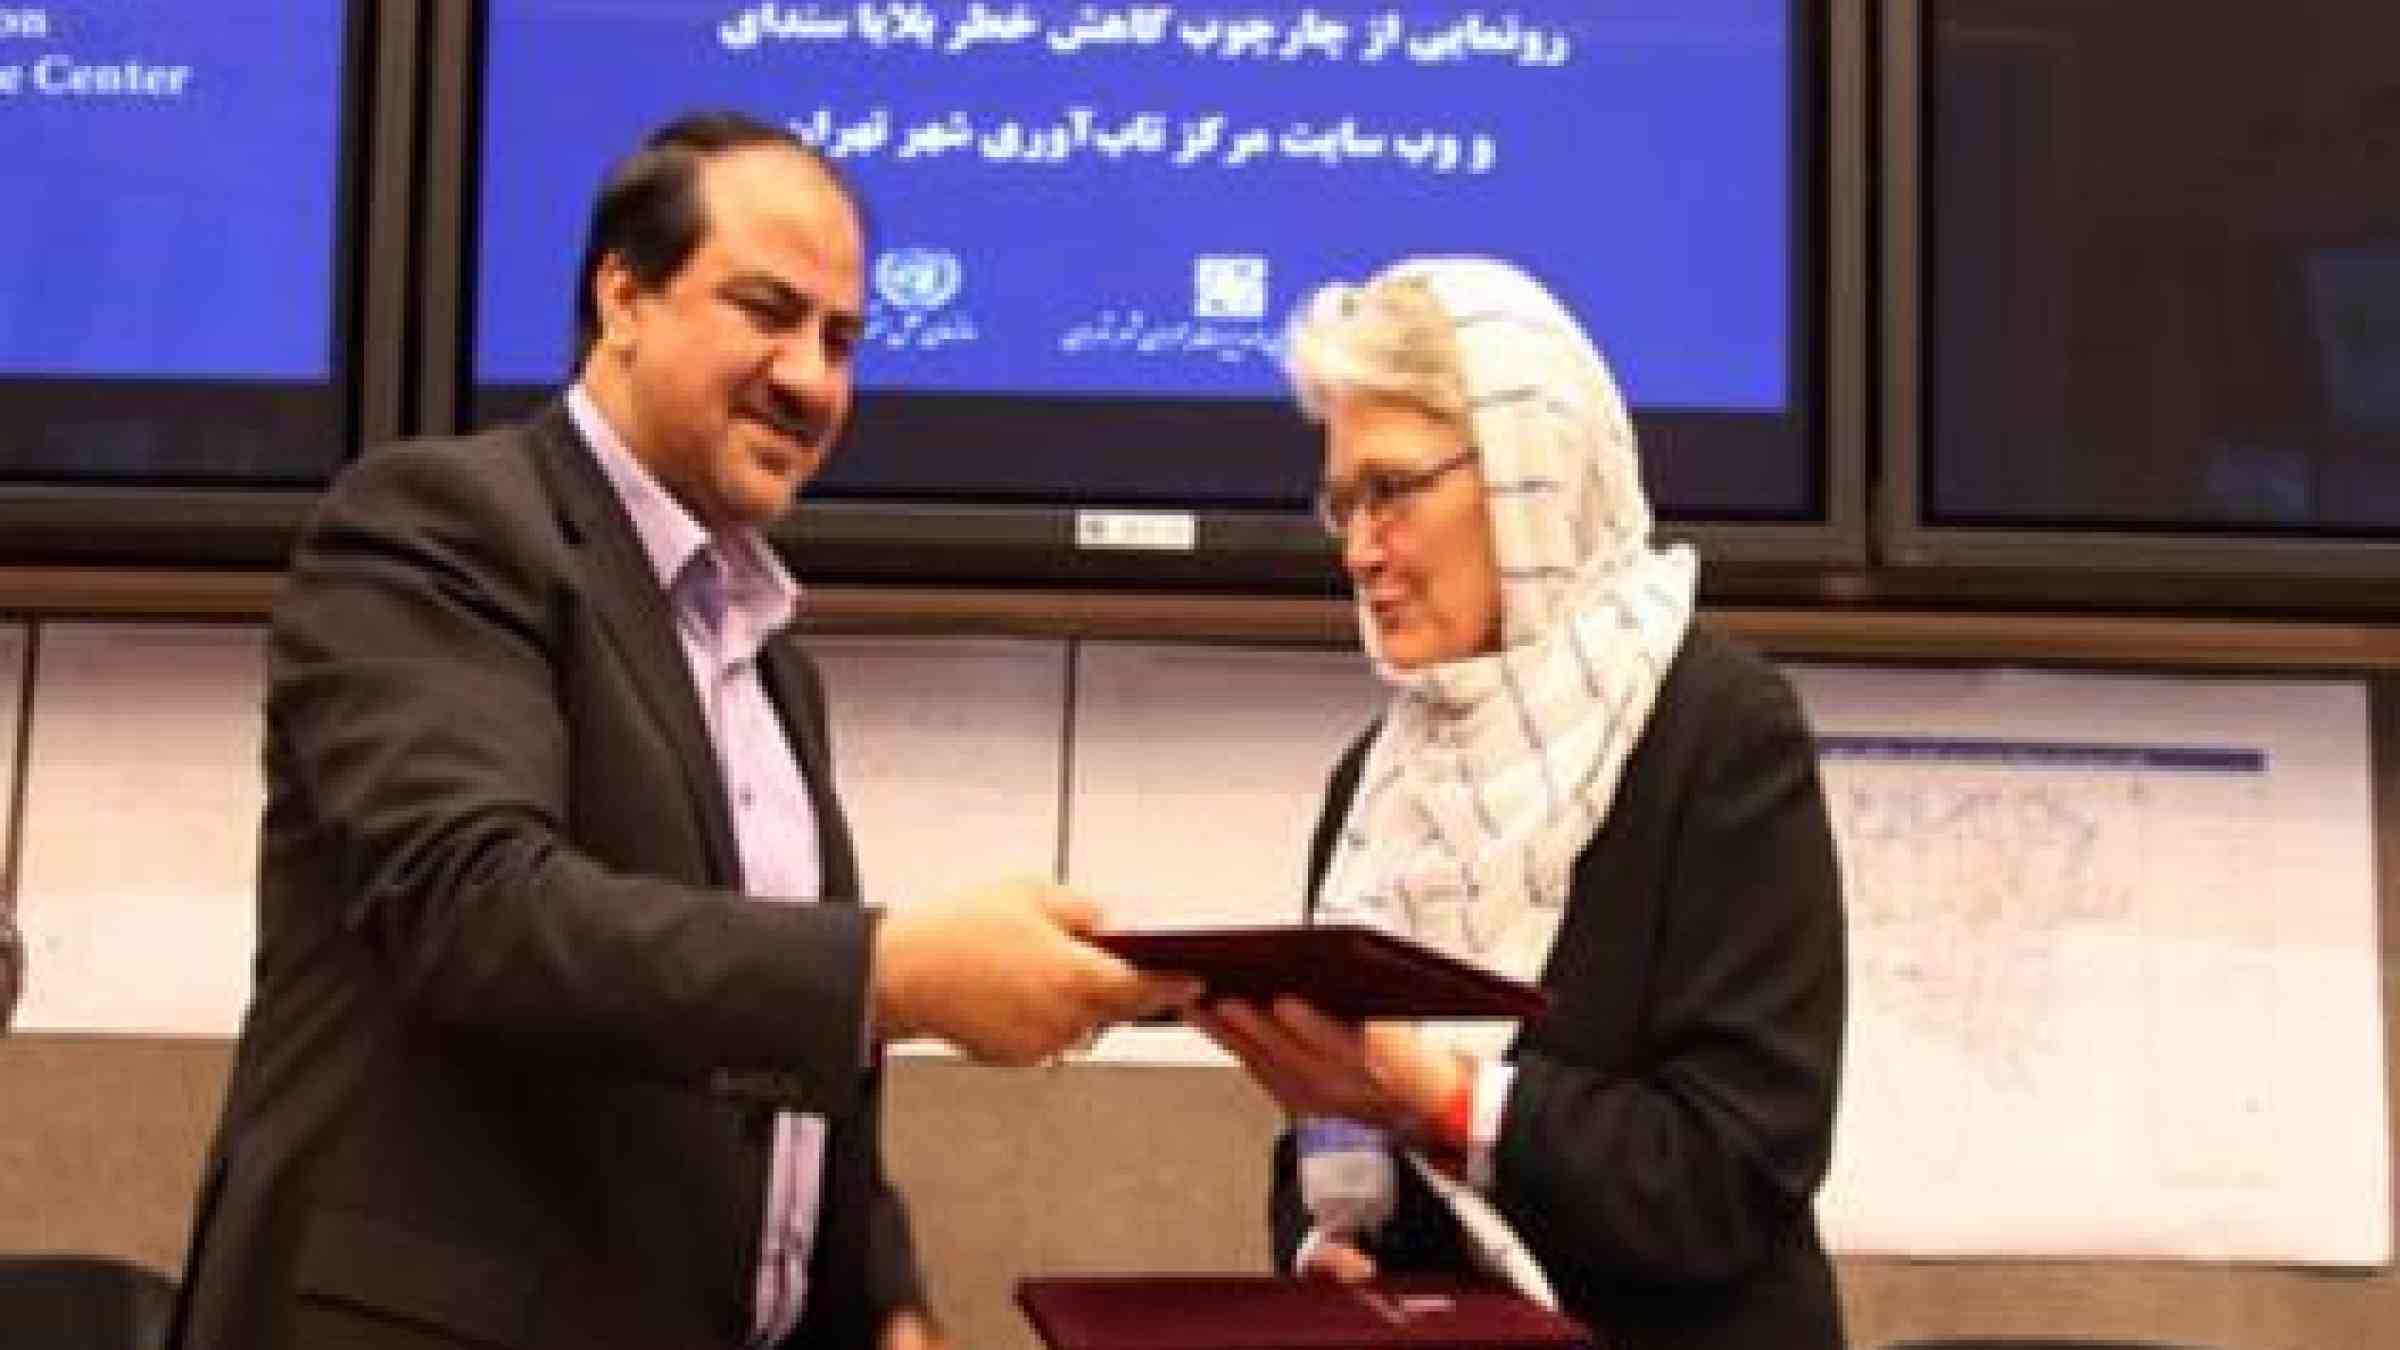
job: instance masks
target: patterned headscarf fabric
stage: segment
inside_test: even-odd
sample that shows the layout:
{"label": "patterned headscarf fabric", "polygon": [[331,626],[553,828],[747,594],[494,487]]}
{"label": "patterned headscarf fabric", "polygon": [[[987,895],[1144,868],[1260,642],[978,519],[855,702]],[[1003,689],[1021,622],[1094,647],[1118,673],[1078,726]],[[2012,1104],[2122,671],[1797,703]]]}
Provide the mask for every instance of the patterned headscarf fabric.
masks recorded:
{"label": "patterned headscarf fabric", "polygon": [[1557,933],[1575,860],[1606,818],[1620,777],[1692,615],[1697,565],[1688,548],[1654,549],[1629,415],[1606,364],[1571,315],[1533,279],[1508,264],[1481,258],[1402,261],[1384,275],[1423,284],[1451,320],[1503,586],[1499,651],[1405,671],[1386,662],[1363,604],[1361,632],[1392,697],[1320,890],[1320,922],[1361,922],[1399,932],[1522,981],[1537,979]]}

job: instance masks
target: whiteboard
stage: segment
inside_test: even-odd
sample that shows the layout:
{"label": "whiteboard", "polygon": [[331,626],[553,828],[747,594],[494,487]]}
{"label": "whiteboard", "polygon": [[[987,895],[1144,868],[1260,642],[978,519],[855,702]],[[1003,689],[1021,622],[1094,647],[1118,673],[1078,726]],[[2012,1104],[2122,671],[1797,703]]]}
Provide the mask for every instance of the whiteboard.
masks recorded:
{"label": "whiteboard", "polygon": [[1330,771],[1340,754],[1383,705],[1381,688],[1358,653],[1085,643],[1079,655],[1067,876],[1107,899],[1118,927],[1299,923],[1307,847]]}
{"label": "whiteboard", "polygon": [[2110,1255],[2371,1265],[2389,1260],[2389,1191],[2366,690],[2361,683],[1956,670],[1794,668],[1814,725],[1846,883],[1851,1001],[1835,1161],[1821,1204],[1829,1240],[1840,1250],[1928,1255]]}
{"label": "whiteboard", "polygon": [[812,639],[809,643],[825,678],[837,787],[854,835],[866,900],[894,907],[1020,874],[1054,878],[1058,869],[1067,658],[1065,644],[1055,640]]}
{"label": "whiteboard", "polygon": [[28,946],[25,994],[17,1025],[26,1030],[233,1034],[247,1000],[253,943],[256,828],[263,797],[260,762],[263,631],[249,626],[45,623],[39,631],[26,755],[27,792],[20,860],[19,918]]}

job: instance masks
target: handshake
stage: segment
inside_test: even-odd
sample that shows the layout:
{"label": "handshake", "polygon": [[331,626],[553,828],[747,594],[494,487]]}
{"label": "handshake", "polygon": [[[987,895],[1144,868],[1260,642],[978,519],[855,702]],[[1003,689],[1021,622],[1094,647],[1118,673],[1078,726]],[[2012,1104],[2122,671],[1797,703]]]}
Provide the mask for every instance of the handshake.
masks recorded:
{"label": "handshake", "polygon": [[1202,986],[1189,978],[1145,973],[1084,940],[1100,924],[1100,908],[1089,899],[1046,882],[1019,880],[887,912],[874,936],[871,996],[875,1026],[886,1041],[930,1036],[951,1042],[974,1058],[1010,1066],[1035,1063],[1087,1040],[1111,1024],[1184,1007],[1200,995]]}

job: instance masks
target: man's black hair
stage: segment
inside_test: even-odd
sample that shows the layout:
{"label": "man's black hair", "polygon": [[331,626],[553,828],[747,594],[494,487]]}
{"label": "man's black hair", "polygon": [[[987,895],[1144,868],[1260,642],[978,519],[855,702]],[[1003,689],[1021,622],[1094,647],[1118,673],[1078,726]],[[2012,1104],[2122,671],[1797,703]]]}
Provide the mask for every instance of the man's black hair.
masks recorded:
{"label": "man's black hair", "polygon": [[708,111],[683,115],[662,126],[610,170],[595,203],[576,280],[573,366],[579,370],[600,338],[600,323],[594,283],[603,261],[614,255],[646,291],[661,288],[679,271],[704,239],[709,222],[699,184],[702,165],[721,154],[757,146],[781,146],[800,154],[821,169],[855,214],[863,216],[857,197],[831,162],[793,131],[737,111]]}

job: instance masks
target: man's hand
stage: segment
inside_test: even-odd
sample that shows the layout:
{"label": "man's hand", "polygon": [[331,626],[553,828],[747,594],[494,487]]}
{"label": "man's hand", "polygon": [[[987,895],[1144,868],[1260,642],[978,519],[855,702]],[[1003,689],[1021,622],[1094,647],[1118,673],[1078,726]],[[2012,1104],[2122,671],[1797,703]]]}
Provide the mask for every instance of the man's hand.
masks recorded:
{"label": "man's hand", "polygon": [[1214,1002],[1188,1010],[1185,1018],[1236,1057],[1271,1096],[1296,1115],[1337,1116],[1372,1124],[1404,1139],[1423,1139],[1436,1134],[1441,1113],[1475,1068],[1467,1059],[1428,1042],[1407,1024],[1393,1022],[1351,1023],[1333,1020],[1301,1000],[1285,997],[1266,1009],[1236,999]]}
{"label": "man's hand", "polygon": [[1112,1023],[1178,1006],[1198,994],[1189,980],[1148,976],[1078,938],[1095,930],[1100,913],[1092,901],[1044,882],[1021,880],[888,912],[876,931],[872,980],[876,1027],[887,1040],[930,1035],[950,1041],[975,1058],[1003,1064],[1030,1064],[1061,1051]]}

